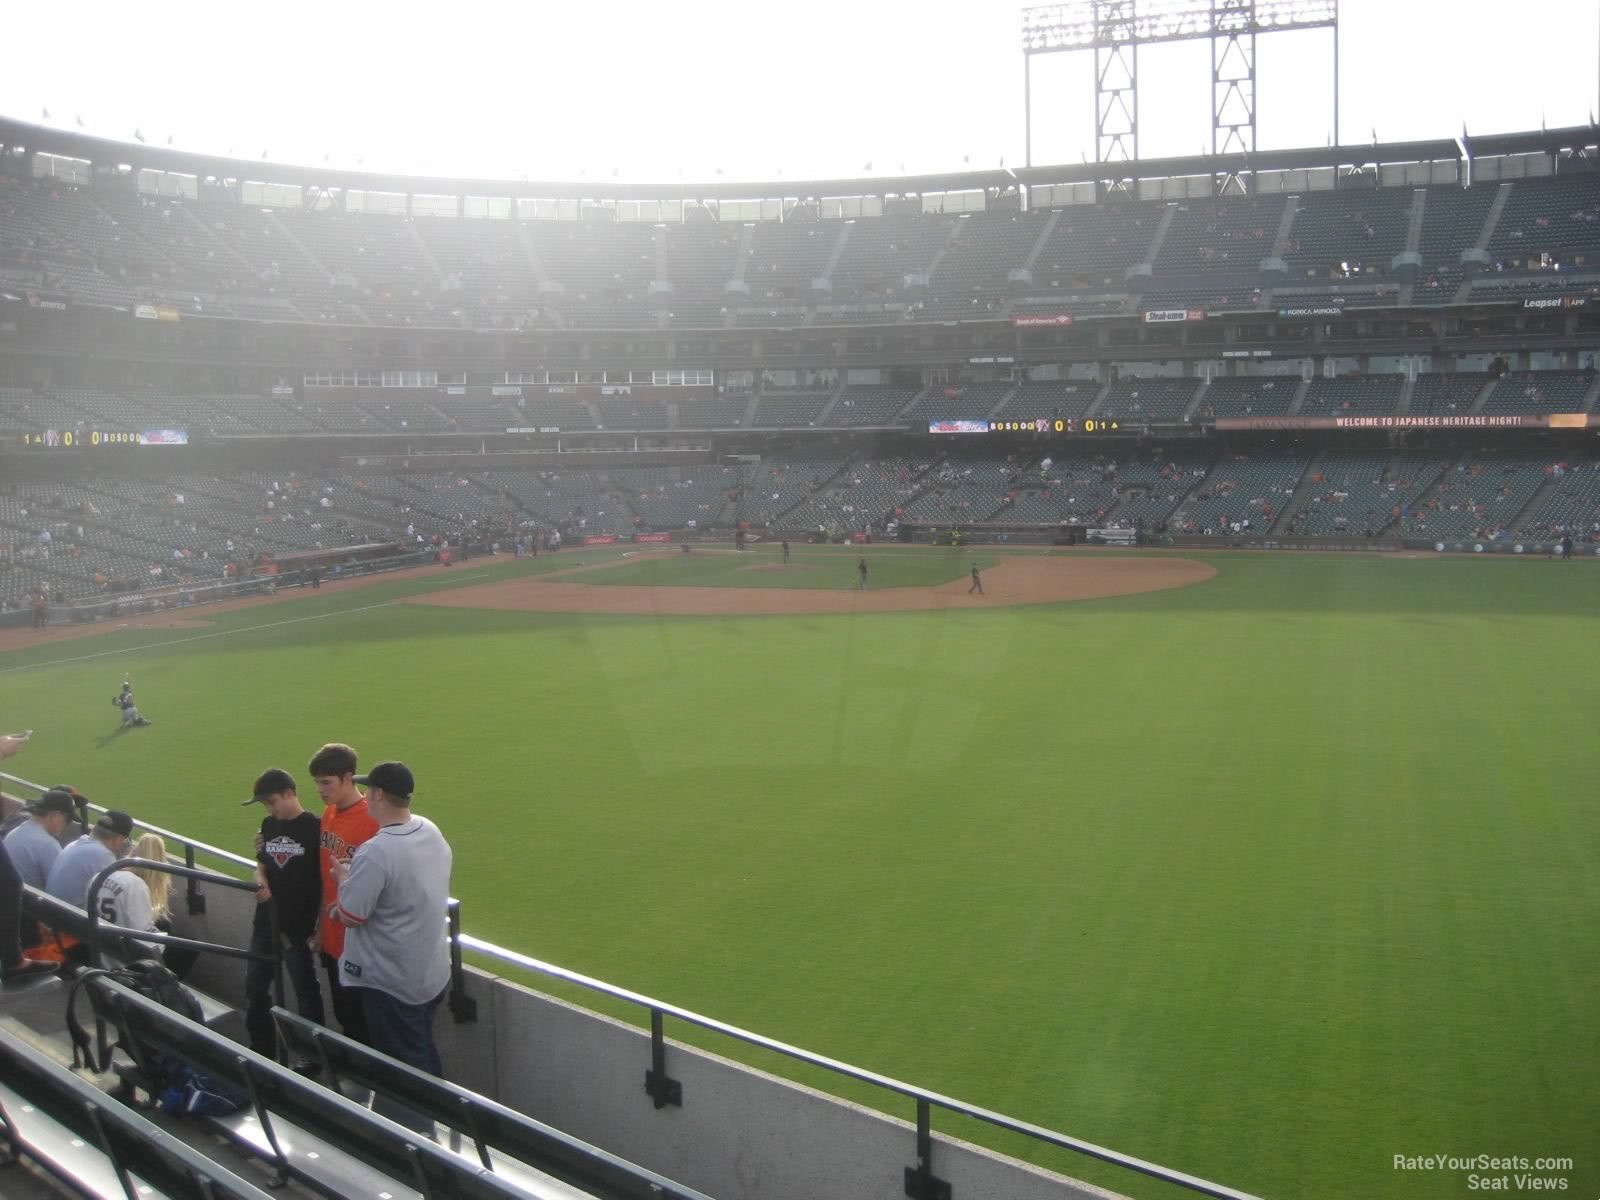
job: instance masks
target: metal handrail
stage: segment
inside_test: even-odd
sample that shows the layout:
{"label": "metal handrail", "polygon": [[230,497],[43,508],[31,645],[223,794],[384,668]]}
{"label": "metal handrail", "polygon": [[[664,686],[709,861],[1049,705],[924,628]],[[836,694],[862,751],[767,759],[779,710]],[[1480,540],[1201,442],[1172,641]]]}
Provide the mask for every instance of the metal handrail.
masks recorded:
{"label": "metal handrail", "polygon": [[[663,1018],[668,1017],[916,1101],[917,1111],[919,1172],[929,1173],[931,1148],[929,1111],[936,1107],[1054,1146],[1221,1200],[1260,1200],[1254,1195],[1128,1155],[1086,1141],[789,1044],[652,997],[505,948],[459,931],[459,901],[452,899],[452,951],[456,965],[462,947],[511,966],[556,979],[650,1011],[654,1081],[649,1082],[658,1108],[669,1102],[664,1098],[671,1083],[662,1072],[664,1047]],[[197,848],[251,868],[255,862],[141,822],[139,826],[183,844],[191,854]],[[0,772],[1,779],[43,792],[43,786]]]}
{"label": "metal handrail", "polygon": [[459,937],[463,947],[525,970],[536,972],[650,1010],[653,1018],[662,1014],[807,1064],[914,1099],[920,1105],[936,1106],[1057,1147],[1069,1150],[1222,1200],[1259,1200],[1250,1194],[1164,1167],[887,1076],[812,1052],[616,985],[515,952],[464,933]]}
{"label": "metal handrail", "polygon": [[[108,877],[123,868],[143,868],[241,890],[253,890],[254,884],[211,871],[139,858],[122,858],[99,870],[89,883],[85,907],[88,923],[86,940],[90,945],[98,967],[102,934],[131,938],[136,941],[213,952],[228,957],[275,962],[277,956],[259,954],[246,949],[171,935],[155,930],[134,930],[101,919],[99,900],[102,887]],[[279,1003],[282,998],[280,985]]]}

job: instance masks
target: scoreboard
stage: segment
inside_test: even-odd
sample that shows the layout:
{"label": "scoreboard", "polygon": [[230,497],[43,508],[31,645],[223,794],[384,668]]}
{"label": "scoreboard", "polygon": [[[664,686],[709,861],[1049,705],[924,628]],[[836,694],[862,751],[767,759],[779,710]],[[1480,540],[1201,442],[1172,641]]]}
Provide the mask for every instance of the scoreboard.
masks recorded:
{"label": "scoreboard", "polygon": [[169,429],[135,431],[100,429],[46,430],[26,432],[15,436],[22,447],[30,449],[65,450],[92,448],[107,446],[165,445],[188,445],[188,431]]}
{"label": "scoreboard", "polygon": [[1122,422],[1118,419],[1085,419],[1053,417],[1040,417],[1031,419],[1013,420],[962,419],[930,420],[929,429],[930,434],[964,433],[1028,433],[1037,434],[1113,433],[1122,431]]}

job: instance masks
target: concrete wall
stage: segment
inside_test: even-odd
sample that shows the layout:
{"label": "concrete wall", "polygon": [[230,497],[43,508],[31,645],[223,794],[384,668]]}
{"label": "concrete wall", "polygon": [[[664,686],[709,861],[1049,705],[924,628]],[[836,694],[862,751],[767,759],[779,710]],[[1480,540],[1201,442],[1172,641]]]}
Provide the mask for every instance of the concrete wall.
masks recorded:
{"label": "concrete wall", "polygon": [[[651,1050],[647,1032],[469,967],[469,994],[478,1002],[477,1022],[458,1025],[443,1007],[435,1031],[449,1078],[564,1131],[723,1200],[893,1200],[904,1195],[904,1169],[917,1163],[914,1125],[669,1040],[667,1074],[682,1083],[683,1106],[656,1109],[643,1087]],[[955,1200],[1116,1200],[1111,1193],[934,1133],[933,1174],[951,1184]],[[174,920],[179,932],[237,945],[246,945],[254,902],[251,894],[210,887],[204,916],[189,916],[180,896]],[[206,957],[190,977],[195,986],[233,1003],[242,1003],[243,964]],[[914,1102],[888,1097],[914,1118]]]}

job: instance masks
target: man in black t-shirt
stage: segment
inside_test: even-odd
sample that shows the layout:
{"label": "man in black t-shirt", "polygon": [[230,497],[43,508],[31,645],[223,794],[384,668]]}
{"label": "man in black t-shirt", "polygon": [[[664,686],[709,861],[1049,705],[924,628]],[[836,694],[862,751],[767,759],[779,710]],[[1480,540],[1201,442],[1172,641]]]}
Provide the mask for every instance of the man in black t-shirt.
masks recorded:
{"label": "man in black t-shirt", "polygon": [[[268,810],[256,839],[257,902],[250,948],[252,953],[276,957],[281,954],[300,1016],[320,1024],[324,1022],[324,1005],[309,946],[321,912],[320,816],[305,811],[298,800],[295,781],[285,770],[270,769],[258,777],[247,805],[260,803]],[[246,1023],[251,1049],[269,1057],[277,1057],[277,1038],[271,1015],[274,962],[254,959],[247,961],[245,988],[247,1001]],[[273,943],[273,914],[277,914],[278,946]],[[308,1064],[296,1064],[296,1069],[310,1069]]]}

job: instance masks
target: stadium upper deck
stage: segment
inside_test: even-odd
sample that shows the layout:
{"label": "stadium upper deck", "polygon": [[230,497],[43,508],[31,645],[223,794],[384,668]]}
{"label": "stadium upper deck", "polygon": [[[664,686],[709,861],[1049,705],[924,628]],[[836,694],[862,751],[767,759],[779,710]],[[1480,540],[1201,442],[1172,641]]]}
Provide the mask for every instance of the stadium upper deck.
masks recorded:
{"label": "stadium upper deck", "polygon": [[1037,168],[918,179],[678,188],[377,179],[264,163],[221,162],[0,121],[0,287],[35,304],[107,306],[167,317],[458,330],[694,330],[1039,321],[1234,312],[1292,316],[1298,311],[1544,302],[1559,306],[1600,293],[1600,187],[1591,128],[1483,139],[1119,165],[1138,177],[1105,179],[1106,168]]}

